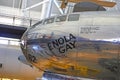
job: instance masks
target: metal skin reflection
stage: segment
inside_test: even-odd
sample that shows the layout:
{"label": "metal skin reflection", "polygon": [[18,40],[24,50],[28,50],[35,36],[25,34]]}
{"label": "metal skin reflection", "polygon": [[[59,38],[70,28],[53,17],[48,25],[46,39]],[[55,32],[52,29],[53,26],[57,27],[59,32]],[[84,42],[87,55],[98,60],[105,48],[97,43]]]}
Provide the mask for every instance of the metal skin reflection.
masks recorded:
{"label": "metal skin reflection", "polygon": [[[120,34],[120,27],[119,29],[120,23],[120,15],[117,13],[94,12],[91,12],[87,14],[83,13],[79,13],[84,21],[79,20],[77,21],[56,22],[47,24],[39,24],[36,26],[33,25],[33,29],[32,27],[25,32],[21,40],[21,48],[25,56],[30,63],[35,66],[41,70],[66,75],[78,77],[82,77],[98,79],[105,79],[107,80],[111,78],[111,79],[116,80],[118,76],[118,72],[119,68],[117,61],[119,61],[118,56],[116,56],[120,53],[118,53],[119,49],[118,50],[119,45],[119,41],[113,42],[115,41],[107,41],[110,39],[115,38],[119,38],[118,34]],[[88,15],[91,17],[83,17],[81,16],[86,16],[84,15]],[[117,21],[112,21],[113,19]],[[113,18],[113,14],[115,15]],[[108,19],[109,17],[109,21],[107,21]],[[92,19],[92,24],[91,22]],[[106,20],[104,21],[101,20]]]}

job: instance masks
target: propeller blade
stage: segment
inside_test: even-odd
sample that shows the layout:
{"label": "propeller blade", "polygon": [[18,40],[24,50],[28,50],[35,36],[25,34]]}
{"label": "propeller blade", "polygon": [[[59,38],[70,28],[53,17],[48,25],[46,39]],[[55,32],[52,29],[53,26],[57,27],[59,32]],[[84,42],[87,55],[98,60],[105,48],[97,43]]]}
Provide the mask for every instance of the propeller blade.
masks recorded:
{"label": "propeller blade", "polygon": [[116,3],[114,2],[105,1],[97,0],[59,0],[62,1],[61,7],[62,9],[66,7],[68,2],[78,3],[79,2],[92,2],[98,4],[102,6],[108,7],[112,7],[116,5]]}
{"label": "propeller blade", "polygon": [[116,3],[114,2],[102,1],[97,1],[94,3],[96,3],[102,6],[108,7],[112,7],[116,5]]}
{"label": "propeller blade", "polygon": [[67,0],[62,0],[61,9],[62,7],[62,9],[66,7],[68,2]]}

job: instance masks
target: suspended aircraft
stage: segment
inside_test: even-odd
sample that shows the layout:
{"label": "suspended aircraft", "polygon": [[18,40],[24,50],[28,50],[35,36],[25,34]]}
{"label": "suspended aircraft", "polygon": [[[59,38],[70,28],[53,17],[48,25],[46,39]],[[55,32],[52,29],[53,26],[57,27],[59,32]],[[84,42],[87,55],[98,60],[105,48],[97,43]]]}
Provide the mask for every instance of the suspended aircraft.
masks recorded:
{"label": "suspended aircraft", "polygon": [[64,9],[62,8],[66,8],[68,2],[76,3],[83,2],[92,2],[98,4],[102,6],[108,7],[112,7],[116,5],[116,3],[114,2],[105,1],[101,0],[61,0],[62,2],[61,8]]}
{"label": "suspended aircraft", "polygon": [[[120,61],[119,57],[120,53],[119,52],[120,27],[120,13],[119,11],[115,12],[105,11],[90,11],[86,12],[78,12],[62,15],[57,16],[44,19],[35,24],[26,31],[21,39],[21,48],[23,52],[24,55],[28,61],[30,63],[34,66],[43,71],[46,73],[49,73],[63,75],[67,77],[68,76],[72,76],[71,79],[76,80],[84,80],[86,79],[85,78],[101,80],[119,80],[120,72]],[[63,1],[61,7],[61,8],[65,8],[67,2],[74,2],[76,3],[82,1],[88,2],[89,1],[104,6],[112,7],[117,3],[113,2],[94,0],[61,0]],[[59,80],[67,80],[61,76]],[[49,77],[43,75],[45,79]],[[54,80],[54,79],[51,75],[51,79],[52,79]],[[84,78],[84,79],[80,79],[80,78]]]}
{"label": "suspended aircraft", "polygon": [[[37,69],[34,67],[32,67],[28,65],[26,65],[20,62],[21,60],[21,58],[19,56],[21,55],[22,51],[21,52],[20,47],[16,46],[18,47],[15,46],[7,45],[8,46],[4,45],[0,45],[0,80],[35,80],[36,78],[40,78],[40,77],[42,74],[42,72],[41,72]],[[18,56],[19,57],[19,61],[18,58]]]}

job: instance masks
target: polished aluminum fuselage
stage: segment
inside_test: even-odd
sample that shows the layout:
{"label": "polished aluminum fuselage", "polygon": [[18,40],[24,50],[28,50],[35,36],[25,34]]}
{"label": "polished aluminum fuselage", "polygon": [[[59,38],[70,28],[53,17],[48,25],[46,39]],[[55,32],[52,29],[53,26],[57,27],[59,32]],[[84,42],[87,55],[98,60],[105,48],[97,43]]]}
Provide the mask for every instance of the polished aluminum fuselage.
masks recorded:
{"label": "polished aluminum fuselage", "polygon": [[[26,31],[21,40],[21,47],[25,56],[26,57],[28,61],[41,70],[53,72],[67,75],[76,76],[80,77],[80,76],[84,77],[95,78],[101,78],[108,77],[117,78],[117,70],[111,68],[108,64],[116,65],[119,72],[119,67],[116,62],[119,62],[119,46],[120,26],[120,12],[107,12],[101,11],[103,12],[89,12],[75,13],[71,15],[72,14],[57,17],[53,17],[49,19],[42,20],[41,24],[40,22],[36,24],[32,27]],[[112,63],[113,59],[115,59],[115,63]],[[105,74],[104,76],[101,74]],[[65,21],[64,19],[65,16]],[[107,75],[109,74],[110,76]]]}

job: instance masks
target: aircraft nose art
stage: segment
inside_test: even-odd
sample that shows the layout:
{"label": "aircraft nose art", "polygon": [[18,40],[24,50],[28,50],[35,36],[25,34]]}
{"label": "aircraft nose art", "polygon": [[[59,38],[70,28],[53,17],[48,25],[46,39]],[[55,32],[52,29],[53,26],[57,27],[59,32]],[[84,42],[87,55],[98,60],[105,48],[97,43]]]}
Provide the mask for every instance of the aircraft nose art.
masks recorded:
{"label": "aircraft nose art", "polygon": [[[76,36],[72,34],[68,34],[62,35],[54,34],[54,37],[52,33],[53,33],[52,31],[51,34],[34,33],[34,35],[39,36],[39,38],[35,39],[28,39],[27,42],[27,47],[28,51],[30,52],[27,52],[31,54],[34,53],[39,54],[39,56],[46,58],[51,57],[49,56],[54,56],[58,57],[63,56],[67,54],[67,52],[69,52],[75,49],[76,47]],[[31,51],[28,50],[33,50]]]}
{"label": "aircraft nose art", "polygon": [[[75,48],[76,43],[75,45],[76,41],[76,37],[72,34],[68,34],[68,36],[61,36],[56,39],[53,40],[47,43],[49,50],[49,51],[57,56],[64,55],[66,54],[64,53],[66,53],[72,50],[72,49],[76,49]],[[57,53],[58,54],[56,54],[56,53]]]}

